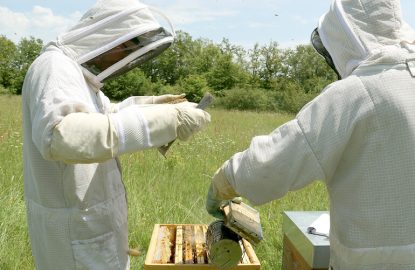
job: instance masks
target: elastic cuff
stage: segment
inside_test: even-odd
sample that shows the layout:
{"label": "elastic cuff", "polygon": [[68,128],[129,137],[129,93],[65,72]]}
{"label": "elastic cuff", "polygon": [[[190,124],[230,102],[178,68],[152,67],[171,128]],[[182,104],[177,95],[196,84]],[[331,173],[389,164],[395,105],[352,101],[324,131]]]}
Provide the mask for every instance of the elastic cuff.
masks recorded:
{"label": "elastic cuff", "polygon": [[125,153],[133,152],[146,149],[152,147],[150,140],[149,130],[146,119],[145,119],[140,111],[138,106],[130,106],[114,114],[111,114],[110,117],[114,124],[115,128],[117,132],[119,145],[118,155]]}
{"label": "elastic cuff", "polygon": [[224,168],[226,164],[226,162],[215,174],[215,175],[212,181],[213,187],[213,192],[215,197],[219,199],[226,200],[236,197],[240,196],[230,184],[228,179],[225,174],[225,170]]}

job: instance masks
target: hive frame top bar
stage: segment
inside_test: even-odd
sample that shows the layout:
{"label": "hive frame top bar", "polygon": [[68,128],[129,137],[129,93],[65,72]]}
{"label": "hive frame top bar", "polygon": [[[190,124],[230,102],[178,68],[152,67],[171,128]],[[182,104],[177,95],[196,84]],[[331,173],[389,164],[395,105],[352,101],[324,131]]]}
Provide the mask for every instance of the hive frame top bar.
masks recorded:
{"label": "hive frame top bar", "polygon": [[[183,270],[187,269],[192,270],[217,270],[217,268],[210,264],[175,264],[171,263],[165,264],[157,264],[153,263],[153,256],[154,256],[160,229],[162,226],[166,226],[175,230],[179,226],[203,226],[207,227],[207,224],[155,224],[153,230],[144,265],[144,270]],[[244,239],[242,239],[247,254],[249,258],[250,264],[239,264],[233,269],[238,270],[259,270],[261,265],[256,255],[252,246],[249,242]]]}

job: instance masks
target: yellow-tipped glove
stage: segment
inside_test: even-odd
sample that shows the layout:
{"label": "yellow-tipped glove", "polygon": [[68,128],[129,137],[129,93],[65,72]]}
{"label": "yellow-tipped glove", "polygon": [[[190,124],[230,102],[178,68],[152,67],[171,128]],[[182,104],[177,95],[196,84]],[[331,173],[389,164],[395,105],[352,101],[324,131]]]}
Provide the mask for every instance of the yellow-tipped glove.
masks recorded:
{"label": "yellow-tipped glove", "polygon": [[222,167],[218,169],[214,175],[208,191],[206,202],[206,209],[209,214],[219,219],[224,219],[224,215],[222,209],[223,206],[227,204],[229,200],[236,202],[241,202],[241,198],[237,197],[239,196],[233,188],[229,183],[228,179],[227,179],[224,171],[225,163]]}

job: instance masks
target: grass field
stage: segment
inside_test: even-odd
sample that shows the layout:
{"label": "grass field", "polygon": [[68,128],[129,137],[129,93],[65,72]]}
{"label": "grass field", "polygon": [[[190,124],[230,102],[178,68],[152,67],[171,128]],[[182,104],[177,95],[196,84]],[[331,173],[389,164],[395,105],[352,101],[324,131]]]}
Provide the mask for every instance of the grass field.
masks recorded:
{"label": "grass field", "polygon": [[[234,153],[245,149],[254,135],[267,134],[294,116],[271,113],[233,112],[216,109],[210,110],[212,121],[208,129],[187,142],[176,142],[171,148],[166,160],[155,149],[120,157],[123,167],[124,182],[126,186],[129,206],[129,239],[131,247],[139,247],[142,252],[142,256],[132,258],[131,269],[143,269],[145,257],[154,223],[201,223],[208,224],[214,220],[204,209],[205,199],[211,176],[220,165]],[[14,269],[19,270],[34,269],[28,238],[23,195],[21,110],[20,97],[14,96],[0,96],[0,269],[5,270]],[[264,270],[281,269],[282,249],[282,211],[325,210],[329,207],[325,186],[320,183],[315,183],[300,191],[292,192],[281,199],[256,208],[260,210],[265,239],[255,250]]]}

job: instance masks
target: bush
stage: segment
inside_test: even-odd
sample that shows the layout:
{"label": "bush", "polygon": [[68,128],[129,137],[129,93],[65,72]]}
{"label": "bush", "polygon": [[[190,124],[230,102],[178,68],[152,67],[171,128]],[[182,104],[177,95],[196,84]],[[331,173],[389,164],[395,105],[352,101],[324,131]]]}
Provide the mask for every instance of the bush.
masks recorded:
{"label": "bush", "polygon": [[319,94],[317,93],[305,93],[303,87],[294,81],[284,80],[279,90],[276,95],[276,99],[279,109],[291,113],[297,113],[302,107],[316,96]]}
{"label": "bush", "polygon": [[259,88],[255,88],[251,89],[247,88],[234,88],[229,90],[223,91],[224,96],[218,99],[217,104],[227,109],[247,110],[258,111],[271,111],[276,109],[275,99],[272,93]]}
{"label": "bush", "polygon": [[183,92],[181,93],[186,93],[186,97],[189,101],[194,102],[199,102],[203,96],[206,92],[210,92],[211,90],[208,86],[208,84],[204,76],[198,75],[191,75],[179,81],[179,89]]}
{"label": "bush", "polygon": [[137,69],[129,72],[119,77],[110,80],[104,84],[103,92],[111,99],[118,100],[122,100],[130,96],[134,96],[153,95],[154,90],[154,86],[152,82],[147,78],[141,70]]}
{"label": "bush", "polygon": [[171,94],[180,94],[184,93],[182,89],[177,85],[170,85],[166,84],[168,85],[161,85],[161,86],[158,93],[157,93],[158,95]]}
{"label": "bush", "polygon": [[8,95],[12,94],[12,92],[6,88],[4,87],[0,84],[0,95]]}

